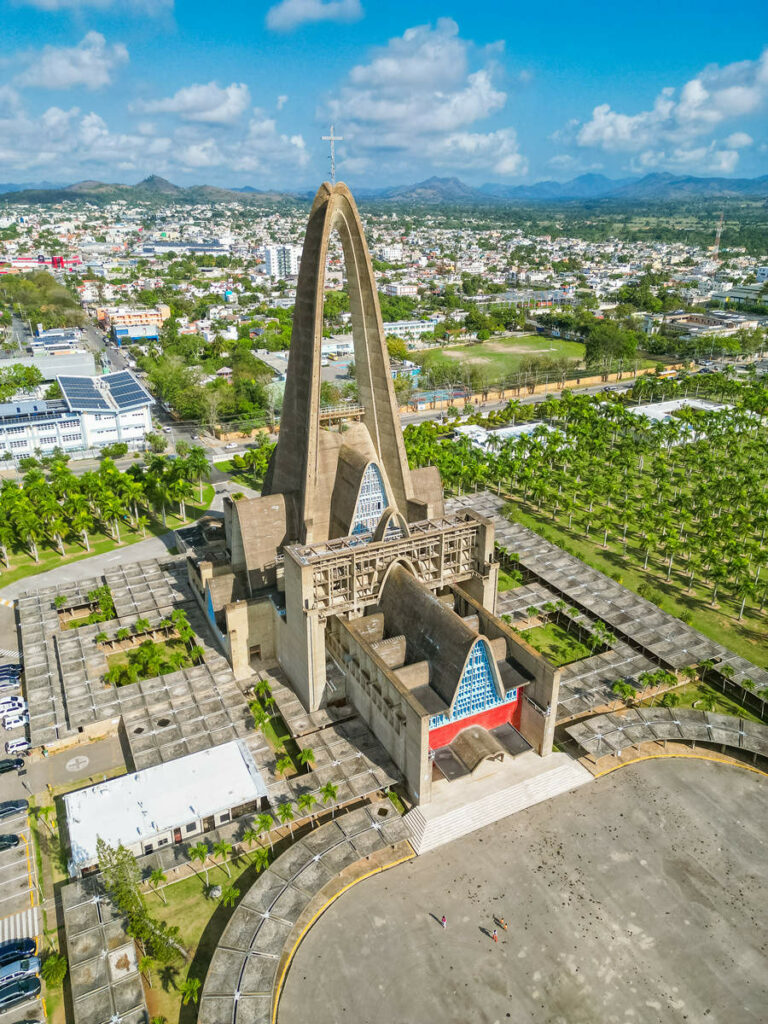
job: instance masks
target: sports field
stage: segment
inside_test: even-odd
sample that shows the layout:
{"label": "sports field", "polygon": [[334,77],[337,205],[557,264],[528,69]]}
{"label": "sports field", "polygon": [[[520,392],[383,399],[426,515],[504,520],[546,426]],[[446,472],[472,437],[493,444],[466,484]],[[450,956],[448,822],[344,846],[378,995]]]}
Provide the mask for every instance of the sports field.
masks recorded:
{"label": "sports field", "polygon": [[520,336],[522,337],[496,338],[482,343],[447,347],[418,354],[413,357],[426,369],[442,366],[459,369],[470,367],[480,370],[487,378],[488,383],[492,384],[518,372],[523,361],[533,358],[546,358],[551,360],[570,359],[576,366],[584,361],[584,347],[583,343],[536,336]]}

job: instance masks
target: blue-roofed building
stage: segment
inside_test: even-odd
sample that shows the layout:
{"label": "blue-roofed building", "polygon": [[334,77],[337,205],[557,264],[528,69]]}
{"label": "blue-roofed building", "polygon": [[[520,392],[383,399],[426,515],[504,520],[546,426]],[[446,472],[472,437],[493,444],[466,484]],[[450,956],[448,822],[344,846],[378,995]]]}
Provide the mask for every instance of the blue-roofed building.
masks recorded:
{"label": "blue-roofed building", "polygon": [[62,399],[50,401],[19,401],[0,404],[0,457],[17,459],[40,452],[45,455],[58,448],[68,453],[99,449],[114,443],[126,443],[132,449],[144,449],[146,434],[152,429],[151,412],[152,398],[130,371],[122,371],[99,376],[60,376],[56,378],[62,392]]}

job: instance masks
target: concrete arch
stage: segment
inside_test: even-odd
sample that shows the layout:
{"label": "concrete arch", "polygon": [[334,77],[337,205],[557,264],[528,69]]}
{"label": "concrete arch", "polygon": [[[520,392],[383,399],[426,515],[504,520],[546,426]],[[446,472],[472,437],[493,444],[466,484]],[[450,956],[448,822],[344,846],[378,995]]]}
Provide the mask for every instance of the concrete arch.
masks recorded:
{"label": "concrete arch", "polygon": [[405,569],[415,579],[419,580],[419,574],[413,562],[408,558],[404,556],[400,556],[392,561],[387,567],[381,580],[379,588],[379,594],[383,591],[390,575],[395,567],[399,566]]}
{"label": "concrete arch", "polygon": [[319,456],[320,422],[321,350],[325,268],[330,236],[335,229],[341,237],[349,289],[356,373],[364,424],[368,431],[379,464],[392,490],[390,501],[405,513],[412,490],[394,392],[373,270],[357,207],[347,185],[323,183],[318,190],[309,217],[299,274],[280,437],[263,493],[281,492],[293,496],[294,523],[292,532],[301,543],[310,539],[321,465]]}
{"label": "concrete arch", "polygon": [[385,510],[375,530],[373,540],[378,541],[383,540],[391,522],[395,519],[402,532],[402,536],[406,537],[410,536],[410,531],[405,517],[393,506],[389,506]]}

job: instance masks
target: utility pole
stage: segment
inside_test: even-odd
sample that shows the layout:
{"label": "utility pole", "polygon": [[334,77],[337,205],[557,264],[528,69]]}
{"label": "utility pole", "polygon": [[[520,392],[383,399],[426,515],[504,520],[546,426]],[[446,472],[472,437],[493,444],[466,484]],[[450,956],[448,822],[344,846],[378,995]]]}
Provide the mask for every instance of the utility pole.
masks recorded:
{"label": "utility pole", "polygon": [[331,180],[331,184],[335,184],[336,180],[335,161],[335,142],[342,141],[344,137],[334,135],[334,125],[331,123],[330,130],[330,135],[321,137],[323,141],[330,141]]}

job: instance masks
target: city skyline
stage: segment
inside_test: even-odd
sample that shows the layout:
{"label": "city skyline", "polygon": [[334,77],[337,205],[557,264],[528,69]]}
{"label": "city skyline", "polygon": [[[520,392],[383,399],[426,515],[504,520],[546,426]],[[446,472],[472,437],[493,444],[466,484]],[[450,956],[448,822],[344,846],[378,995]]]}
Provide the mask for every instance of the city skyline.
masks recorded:
{"label": "city skyline", "polygon": [[539,12],[458,9],[430,3],[374,5],[373,0],[284,0],[252,9],[234,2],[218,20],[198,2],[135,0],[119,6],[111,0],[15,0],[4,5],[5,34],[0,47],[0,123],[5,143],[0,149],[0,181],[71,181],[92,177],[131,183],[155,172],[178,182],[290,189],[307,187],[329,175],[328,127],[332,122],[344,140],[336,145],[337,176],[360,186],[392,186],[428,177],[456,175],[469,183],[521,184],[594,172],[617,178],[654,172],[747,177],[765,173],[767,145],[763,121],[768,88],[768,51],[759,41],[764,15],[757,3],[747,5],[744,16],[757,27],[758,42],[746,42],[735,24],[719,24],[716,36],[706,6],[693,24],[688,13],[646,5],[640,13],[609,10],[605,4],[580,13],[555,3],[542,26]]}

